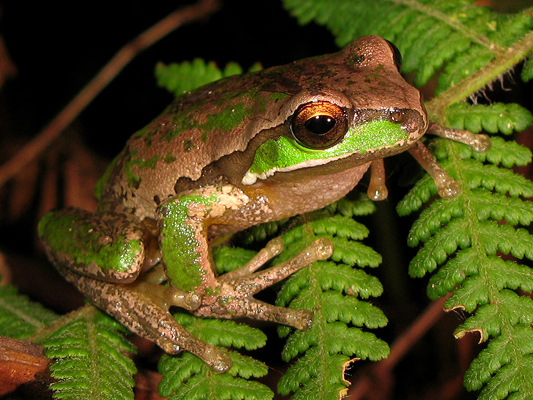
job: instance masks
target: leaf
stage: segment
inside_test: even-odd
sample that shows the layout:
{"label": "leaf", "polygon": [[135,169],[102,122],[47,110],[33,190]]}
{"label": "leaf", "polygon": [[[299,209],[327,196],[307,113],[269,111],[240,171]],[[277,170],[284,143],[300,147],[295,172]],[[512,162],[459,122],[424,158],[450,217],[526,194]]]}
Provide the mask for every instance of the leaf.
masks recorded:
{"label": "leaf", "polygon": [[21,295],[15,287],[3,284],[0,288],[0,335],[20,339],[28,338],[39,330],[44,328],[60,318],[56,314],[37,303],[30,301],[27,296]]}
{"label": "leaf", "polygon": [[[513,57],[505,51],[513,44],[526,35],[533,25],[533,21],[528,14],[528,10],[512,15],[497,14],[486,7],[480,7],[468,0],[444,1],[422,0],[401,2],[390,0],[375,2],[356,0],[349,2],[338,0],[315,0],[303,2],[296,0],[285,0],[283,5],[303,24],[313,21],[325,26],[332,31],[339,46],[343,46],[358,37],[370,34],[381,36],[395,43],[404,57],[403,69],[405,73],[415,72],[415,84],[422,86],[438,71],[442,70],[438,83],[437,94],[450,88],[496,60],[501,64],[493,72],[493,79],[510,68],[531,52],[531,47],[516,48],[517,56]],[[490,83],[489,72],[481,86]]]}
{"label": "leaf", "polygon": [[[312,327],[306,331],[295,331],[288,338],[281,357],[286,361],[296,358],[294,363],[280,380],[278,386],[279,393],[284,395],[294,392],[292,398],[297,399],[319,398],[324,399],[337,399],[346,389],[347,383],[344,379],[344,365],[352,356],[376,361],[385,357],[389,351],[387,344],[362,329],[383,327],[388,322],[382,311],[355,296],[363,298],[380,295],[383,288],[377,279],[351,266],[357,262],[364,264],[377,264],[381,260],[380,256],[353,239],[366,237],[366,232],[357,224],[347,221],[347,217],[338,215],[334,217],[320,214],[321,218],[312,219],[305,227],[296,228],[286,233],[285,237],[292,237],[288,245],[300,247],[294,237],[304,237],[304,231],[308,242],[313,241],[314,235],[325,235],[334,242],[335,252],[331,259],[339,262],[320,261],[300,271],[289,278],[278,295],[277,304],[283,306],[289,304],[290,308],[314,310],[314,319]],[[279,336],[287,336],[292,329],[286,327],[278,327]],[[363,235],[353,233],[359,230]]]}
{"label": "leaf", "polygon": [[376,209],[375,203],[368,198],[368,196],[359,193],[356,191],[326,207],[326,209],[331,213],[338,213],[345,217],[362,216],[372,214]]}
{"label": "leaf", "polygon": [[184,312],[178,312],[173,315],[177,322],[181,325],[194,336],[205,342],[217,345],[240,348],[244,347],[248,350],[256,349],[264,346],[266,342],[266,336],[262,331],[244,324],[239,324],[233,321],[213,319],[198,318]]}
{"label": "leaf", "polygon": [[135,352],[135,348],[123,337],[123,329],[121,325],[91,306],[87,306],[64,318],[66,323],[59,329],[51,334],[43,343],[46,349],[46,355],[55,360],[50,369],[54,378],[59,380],[50,386],[54,391],[54,397],[62,399],[134,399],[133,388],[134,384],[133,375],[136,371],[134,364],[127,354]]}
{"label": "leaf", "polygon": [[[159,370],[164,376],[159,387],[159,395],[173,399],[233,399],[237,400],[244,399],[272,399],[273,395],[272,391],[265,386],[257,382],[244,380],[253,377],[263,377],[268,371],[266,366],[250,357],[244,356],[234,352],[226,353],[231,357],[233,364],[230,370],[225,373],[214,373],[201,359],[190,353],[186,352],[176,356],[165,355],[160,359]],[[264,333],[257,329],[230,321],[197,318],[185,313],[179,313],[175,315],[177,321],[193,335],[208,343],[250,350],[264,346],[266,339]]]}
{"label": "leaf", "polygon": [[267,372],[267,367],[252,358],[229,352],[233,365],[229,373],[213,373],[202,360],[190,353],[185,353],[179,357],[166,355],[162,357],[159,366],[160,372],[164,375],[159,387],[159,392],[161,396],[174,400],[207,399],[218,399],[239,400],[243,399],[258,400],[268,400],[273,398],[272,391],[260,383],[243,379],[237,376],[247,378],[264,376]]}
{"label": "leaf", "polygon": [[[428,285],[428,294],[432,299],[451,293],[444,306],[448,309],[461,309],[472,313],[456,331],[455,335],[459,338],[470,332],[479,332],[482,341],[490,341],[488,346],[471,365],[465,376],[465,386],[471,390],[481,390],[479,399],[530,398],[533,394],[533,387],[528,370],[533,353],[533,331],[531,327],[533,320],[533,300],[517,291],[531,292],[533,288],[533,270],[528,266],[515,262],[501,259],[498,253],[511,254],[518,259],[533,257],[533,236],[519,225],[529,226],[533,220],[533,204],[519,197],[531,195],[531,183],[502,166],[475,161],[469,157],[484,158],[464,150],[464,146],[444,141],[437,141],[436,152],[441,160],[441,164],[461,184],[461,193],[452,199],[438,199],[425,208],[411,230],[409,238],[409,245],[424,244],[410,264],[410,275],[419,277],[436,270]],[[404,214],[420,208],[430,199],[427,195],[429,182],[418,183],[400,207]],[[485,162],[499,163],[503,158],[496,156],[486,156]],[[507,145],[501,140],[494,140],[497,153]]]}
{"label": "leaf", "polygon": [[533,117],[528,110],[516,104],[494,103],[490,105],[469,104],[464,102],[454,104],[447,109],[445,117],[448,122],[450,127],[469,130],[474,133],[478,133],[482,130],[492,133],[500,132],[508,135],[516,131],[521,131],[527,129],[533,122]]}
{"label": "leaf", "polygon": [[522,70],[521,77],[524,82],[527,82],[533,78],[533,57],[530,55],[525,62]]}
{"label": "leaf", "polygon": [[492,164],[498,165],[500,164],[506,168],[510,168],[514,166],[524,166],[530,163],[532,159],[532,155],[531,150],[512,141],[506,141],[502,138],[498,137],[494,137],[491,139],[492,145],[486,152],[473,152],[472,157],[477,160],[482,162],[486,161]]}
{"label": "leaf", "polygon": [[231,63],[226,66],[224,70],[219,69],[214,62],[206,62],[201,59],[196,59],[191,62],[175,63],[167,65],[160,63],[156,65],[155,74],[158,86],[165,88],[176,96],[179,96],[205,84],[216,81],[225,77],[242,74],[243,72],[240,66],[235,63]]}
{"label": "leaf", "polygon": [[251,250],[240,248],[234,248],[223,246],[214,249],[213,254],[215,266],[217,267],[217,273],[220,274],[232,271],[239,268],[243,266],[248,262],[255,256],[257,252]]}

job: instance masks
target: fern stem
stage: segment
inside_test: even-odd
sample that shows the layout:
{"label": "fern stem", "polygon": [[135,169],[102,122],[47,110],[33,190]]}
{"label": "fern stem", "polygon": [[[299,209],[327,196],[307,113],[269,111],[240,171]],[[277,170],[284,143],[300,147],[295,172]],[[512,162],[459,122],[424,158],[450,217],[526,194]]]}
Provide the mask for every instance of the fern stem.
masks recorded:
{"label": "fern stem", "polygon": [[489,84],[514,66],[532,52],[533,48],[533,31],[526,35],[514,46],[509,48],[504,52],[500,54],[484,67],[478,70],[470,76],[464,79],[456,85],[443,92],[425,105],[432,120],[445,124],[445,111],[450,105],[466,99]]}

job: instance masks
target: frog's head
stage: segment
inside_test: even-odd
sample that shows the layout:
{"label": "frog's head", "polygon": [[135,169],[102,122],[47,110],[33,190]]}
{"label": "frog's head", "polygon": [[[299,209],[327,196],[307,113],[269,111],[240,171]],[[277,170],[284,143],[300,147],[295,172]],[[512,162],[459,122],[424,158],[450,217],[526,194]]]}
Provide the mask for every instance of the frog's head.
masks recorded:
{"label": "frog's head", "polygon": [[287,95],[264,114],[270,114],[269,121],[278,120],[277,127],[266,130],[271,134],[265,134],[255,152],[252,164],[242,180],[243,184],[248,185],[267,178],[278,172],[288,172],[313,167],[322,167],[342,160],[341,165],[359,165],[377,158],[383,158],[406,150],[422,137],[428,126],[427,117],[419,91],[407,83],[402,77],[399,70],[401,62],[399,52],[391,43],[377,36],[365,36],[354,42],[338,53],[305,60],[289,65],[283,70],[270,70],[270,90],[275,93],[282,93]]}

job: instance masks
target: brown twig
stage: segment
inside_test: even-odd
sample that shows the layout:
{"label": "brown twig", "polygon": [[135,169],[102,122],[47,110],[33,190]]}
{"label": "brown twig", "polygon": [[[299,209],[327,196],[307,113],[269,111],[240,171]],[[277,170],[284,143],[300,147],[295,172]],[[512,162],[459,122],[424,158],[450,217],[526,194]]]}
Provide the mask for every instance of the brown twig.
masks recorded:
{"label": "brown twig", "polygon": [[0,167],[0,188],[30,162],[43,152],[77,116],[113,79],[136,55],[185,23],[205,17],[218,9],[219,5],[218,0],[201,0],[194,5],[184,8],[178,9],[125,45],[81,91],[38,135],[9,160]]}

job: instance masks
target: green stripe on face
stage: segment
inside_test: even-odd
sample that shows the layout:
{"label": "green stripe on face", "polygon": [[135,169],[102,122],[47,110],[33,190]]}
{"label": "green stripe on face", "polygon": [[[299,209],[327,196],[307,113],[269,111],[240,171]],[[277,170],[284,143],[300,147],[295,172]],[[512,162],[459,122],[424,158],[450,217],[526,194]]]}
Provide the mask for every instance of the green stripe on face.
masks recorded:
{"label": "green stripe on face", "polygon": [[[319,150],[306,148],[299,144],[294,138],[282,136],[276,139],[270,139],[260,146],[256,151],[253,162],[245,178],[245,182],[253,177],[268,177],[276,171],[286,171],[298,169],[300,164],[304,166],[325,164],[335,159],[349,156],[357,153],[362,154],[397,145],[401,141],[408,141],[409,133],[399,124],[386,120],[376,119],[356,126],[350,127],[343,140],[330,148]],[[254,182],[248,181],[249,185]]]}

